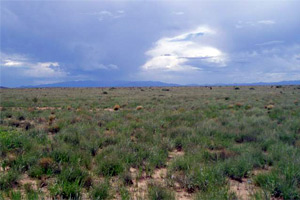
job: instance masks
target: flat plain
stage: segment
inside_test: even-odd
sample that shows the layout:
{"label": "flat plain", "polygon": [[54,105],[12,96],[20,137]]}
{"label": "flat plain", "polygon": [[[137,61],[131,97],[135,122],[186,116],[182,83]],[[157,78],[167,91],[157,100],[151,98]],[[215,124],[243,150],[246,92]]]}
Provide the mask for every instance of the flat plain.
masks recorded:
{"label": "flat plain", "polygon": [[300,86],[251,86],[235,87],[172,87],[118,88],[61,88],[1,89],[0,150],[0,199],[183,199],[300,199]]}

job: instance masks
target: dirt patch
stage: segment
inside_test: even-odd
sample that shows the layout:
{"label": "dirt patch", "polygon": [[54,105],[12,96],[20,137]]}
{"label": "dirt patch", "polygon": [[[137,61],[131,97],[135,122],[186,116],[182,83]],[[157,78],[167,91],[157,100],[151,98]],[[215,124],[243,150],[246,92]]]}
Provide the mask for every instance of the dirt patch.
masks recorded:
{"label": "dirt patch", "polygon": [[[153,173],[150,177],[148,176],[147,176],[145,172],[139,172],[138,169],[134,168],[130,168],[130,172],[133,182],[132,186],[129,189],[129,191],[132,195],[132,199],[136,200],[139,199],[144,199],[147,197],[148,189],[148,185],[151,184],[156,184],[164,186],[167,186],[167,166],[177,157],[183,156],[185,152],[181,151],[175,150],[168,153],[168,159],[165,167],[155,169]],[[187,200],[192,199],[192,195],[185,191],[183,187],[182,189],[179,184],[175,182],[173,189],[175,194],[175,198],[179,200]]]}
{"label": "dirt patch", "polygon": [[61,110],[61,108],[59,107],[36,107],[36,110]]}
{"label": "dirt patch", "polygon": [[[249,178],[242,178],[242,180],[240,181],[230,179],[229,182],[230,188],[230,192],[232,192],[236,194],[239,199],[244,200],[248,200],[253,199],[253,195],[257,192],[261,191],[262,190],[258,187],[254,185],[253,181]],[[251,174],[255,176],[259,174],[266,173],[268,173],[271,169],[271,167],[266,167],[262,169],[257,169],[253,170]]]}
{"label": "dirt patch", "polygon": [[104,111],[114,112],[114,109],[110,108],[105,108]]}
{"label": "dirt patch", "polygon": [[37,190],[38,188],[38,181],[32,178],[31,178],[26,174],[24,175],[23,176],[19,181],[19,184],[22,186],[26,185],[30,185],[32,189]]}
{"label": "dirt patch", "polygon": [[238,199],[245,200],[250,200],[256,189],[255,188],[254,184],[249,179],[243,178],[241,182],[234,180],[229,180],[230,190],[230,192],[232,192],[236,194],[238,198]]}

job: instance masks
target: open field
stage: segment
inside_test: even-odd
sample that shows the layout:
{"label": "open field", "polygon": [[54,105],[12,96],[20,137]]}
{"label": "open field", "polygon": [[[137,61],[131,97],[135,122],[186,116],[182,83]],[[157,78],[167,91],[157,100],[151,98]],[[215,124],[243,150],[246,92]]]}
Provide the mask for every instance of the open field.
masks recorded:
{"label": "open field", "polygon": [[249,87],[189,87],[149,88],[63,88],[41,89],[1,89],[0,166],[0,199],[158,199],[300,199],[300,86],[287,86],[277,87],[273,86]]}

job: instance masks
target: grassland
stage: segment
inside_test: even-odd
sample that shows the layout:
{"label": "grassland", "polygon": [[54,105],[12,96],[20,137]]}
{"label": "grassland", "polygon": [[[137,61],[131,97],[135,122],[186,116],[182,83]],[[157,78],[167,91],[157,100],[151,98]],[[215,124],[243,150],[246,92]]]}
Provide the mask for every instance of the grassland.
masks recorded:
{"label": "grassland", "polygon": [[1,89],[0,166],[0,199],[152,199],[300,199],[300,86],[265,87],[248,87],[182,87],[160,88],[65,88],[39,89]]}

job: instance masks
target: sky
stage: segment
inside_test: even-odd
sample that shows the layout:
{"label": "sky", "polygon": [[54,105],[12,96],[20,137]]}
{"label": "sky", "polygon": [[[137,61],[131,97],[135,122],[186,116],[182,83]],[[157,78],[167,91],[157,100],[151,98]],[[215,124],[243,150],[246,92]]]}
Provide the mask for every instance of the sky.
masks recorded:
{"label": "sky", "polygon": [[160,81],[169,83],[188,84],[245,83],[262,82],[274,82],[286,80],[300,80],[300,1],[282,0],[240,0],[156,1],[113,1],[85,1],[77,0],[58,1],[24,0],[0,0],[0,7],[1,14],[0,23],[1,39],[0,48],[1,86],[16,87],[26,85],[35,85],[69,81],[115,81],[119,80],[132,81]]}

